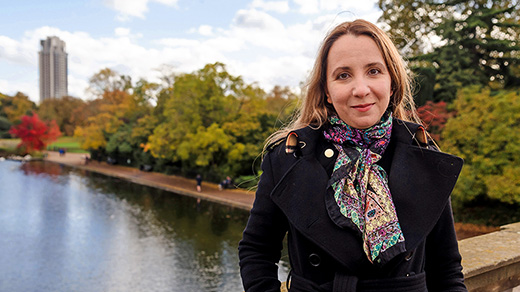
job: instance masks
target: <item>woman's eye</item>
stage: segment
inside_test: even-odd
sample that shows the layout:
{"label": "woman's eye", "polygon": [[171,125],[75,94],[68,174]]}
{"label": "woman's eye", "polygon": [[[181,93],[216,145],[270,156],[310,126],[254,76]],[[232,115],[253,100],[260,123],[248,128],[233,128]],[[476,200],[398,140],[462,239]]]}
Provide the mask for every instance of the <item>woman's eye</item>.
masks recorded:
{"label": "woman's eye", "polygon": [[349,76],[349,74],[344,72],[344,73],[339,74],[337,78],[340,79],[347,79]]}
{"label": "woman's eye", "polygon": [[374,69],[370,69],[368,73],[370,75],[376,75],[382,72],[380,71],[382,70],[376,69],[378,68],[372,68]]}

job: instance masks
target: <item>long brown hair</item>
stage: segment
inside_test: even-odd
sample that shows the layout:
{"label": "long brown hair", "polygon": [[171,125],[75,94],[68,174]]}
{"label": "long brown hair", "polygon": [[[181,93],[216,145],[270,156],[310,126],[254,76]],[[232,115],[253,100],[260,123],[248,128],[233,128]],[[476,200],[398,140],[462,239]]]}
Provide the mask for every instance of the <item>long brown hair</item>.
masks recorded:
{"label": "long brown hair", "polygon": [[351,34],[357,36],[364,35],[373,39],[379,48],[388,69],[391,79],[391,86],[393,93],[390,98],[390,102],[389,107],[393,113],[393,116],[400,119],[420,123],[418,118],[412,94],[412,88],[411,84],[412,80],[405,63],[391,39],[379,28],[375,25],[365,20],[356,20],[354,21],[341,23],[328,33],[323,42],[319,50],[315,63],[304,91],[304,96],[292,121],[285,127],[271,135],[268,139],[266,145],[286,136],[291,131],[308,126],[319,128],[327,121],[328,117],[335,113],[335,110],[331,104],[327,102],[326,91],[326,72],[328,55],[331,48],[335,41],[344,35]]}

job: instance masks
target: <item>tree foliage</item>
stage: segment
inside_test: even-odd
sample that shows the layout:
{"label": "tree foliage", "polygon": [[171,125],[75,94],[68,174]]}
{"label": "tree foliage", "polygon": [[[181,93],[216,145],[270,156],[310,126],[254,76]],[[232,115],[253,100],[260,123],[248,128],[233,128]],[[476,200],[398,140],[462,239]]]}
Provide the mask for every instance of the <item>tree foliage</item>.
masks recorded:
{"label": "tree foliage", "polygon": [[91,85],[89,89],[92,92],[98,94],[96,99],[88,103],[85,108],[92,110],[93,114],[87,118],[83,125],[76,128],[74,135],[81,138],[82,148],[101,151],[115,157],[121,156],[127,158],[131,158],[131,154],[135,148],[137,150],[139,144],[147,141],[142,139],[135,140],[136,135],[132,135],[132,129],[138,120],[150,112],[152,107],[146,94],[148,88],[154,86],[141,80],[134,89],[130,78],[109,69],[103,69],[91,78]]}
{"label": "tree foliage", "polygon": [[0,116],[0,138],[9,138],[11,137],[9,133],[10,127],[11,129],[12,124],[6,117]]}
{"label": "tree foliage", "polygon": [[449,120],[443,132],[443,150],[461,157],[466,161],[453,195],[456,202],[467,202],[477,198],[488,198],[511,204],[520,202],[520,145],[520,133],[518,129],[520,122],[520,92],[516,90],[505,90],[495,91],[475,87],[462,90],[454,102],[454,106],[457,113],[455,117]]}
{"label": "tree foliage", "polygon": [[412,0],[380,0],[379,5],[383,12],[382,21],[389,25],[389,32],[403,52],[413,61],[415,67],[422,67],[433,68],[435,72],[435,82],[434,93],[431,98],[436,101],[451,101],[456,95],[457,90],[463,87],[478,84],[486,86],[491,82],[495,87],[508,88],[520,85],[518,74],[520,55],[520,47],[518,43],[520,36],[520,22],[519,5],[517,0],[490,1],[486,0],[460,0],[446,1],[430,0],[426,1]]}
{"label": "tree foliage", "polygon": [[81,126],[88,116],[88,111],[85,110],[86,106],[86,102],[81,99],[69,96],[66,96],[58,99],[53,98],[44,100],[39,106],[38,111],[37,111],[40,117],[45,120],[55,120],[61,131],[66,136],[72,136],[76,127]]}
{"label": "tree foliage", "polygon": [[28,96],[18,91],[14,96],[10,96],[2,94],[0,94],[0,116],[6,117],[12,124],[20,120],[23,115],[29,114],[36,109],[36,104],[30,100]]}
{"label": "tree foliage", "polygon": [[214,63],[206,66],[197,72],[176,76],[175,81],[169,95],[164,100],[163,112],[159,113],[161,122],[155,129],[149,140],[150,151],[154,156],[179,163],[185,169],[203,169],[216,175],[234,174],[239,173],[251,167],[251,163],[261,150],[259,139],[265,139],[261,123],[258,118],[263,114],[262,110],[264,105],[264,92],[257,87],[245,84],[241,77],[236,77],[229,74],[222,63]]}
{"label": "tree foliage", "polygon": [[25,152],[30,152],[36,150],[43,150],[50,143],[56,140],[61,134],[57,125],[54,120],[47,123],[41,120],[35,112],[31,115],[25,115],[21,117],[21,123],[13,126],[10,131],[12,135],[21,139],[20,144],[16,147],[24,149]]}
{"label": "tree foliage", "polygon": [[436,103],[429,101],[424,105],[417,109],[419,117],[430,134],[436,141],[440,140],[441,136],[440,136],[447,122],[450,118],[454,116],[455,112],[448,110],[447,103],[443,101]]}
{"label": "tree foliage", "polygon": [[164,72],[163,84],[150,83],[143,79],[134,84],[129,78],[109,69],[104,69],[91,78],[90,92],[94,94],[96,98],[85,103],[84,111],[93,113],[81,125],[76,127],[75,135],[82,140],[82,147],[93,151],[93,158],[110,156],[120,163],[130,162],[135,165],[154,165],[155,170],[188,175],[201,172],[206,179],[216,181],[227,175],[236,176],[255,174],[259,167],[259,158],[265,140],[275,129],[285,123],[291,115],[298,97],[289,88],[277,86],[268,94],[254,84],[246,84],[241,77],[232,75],[227,72],[224,64],[214,63],[192,73],[176,74]]}

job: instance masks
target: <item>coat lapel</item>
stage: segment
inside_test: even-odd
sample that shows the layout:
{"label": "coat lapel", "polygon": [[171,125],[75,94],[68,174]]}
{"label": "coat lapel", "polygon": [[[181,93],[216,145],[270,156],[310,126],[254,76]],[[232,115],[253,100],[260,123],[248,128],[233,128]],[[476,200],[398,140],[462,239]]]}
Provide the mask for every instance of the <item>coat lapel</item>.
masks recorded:
{"label": "coat lapel", "polygon": [[407,250],[413,250],[427,235],[433,228],[447,204],[464,162],[461,158],[434,150],[428,149],[414,145],[411,133],[416,133],[417,125],[399,121],[394,124],[394,132],[397,142],[393,156],[389,178],[389,185],[401,227],[403,231]]}
{"label": "coat lapel", "polygon": [[304,157],[297,161],[274,190],[271,195],[272,199],[286,215],[290,223],[295,228],[307,238],[331,255],[346,267],[353,270],[362,263],[366,258],[362,249],[361,238],[351,231],[347,231],[339,227],[329,218],[325,204],[324,196],[327,191],[328,175],[323,167],[316,159],[309,157]]}

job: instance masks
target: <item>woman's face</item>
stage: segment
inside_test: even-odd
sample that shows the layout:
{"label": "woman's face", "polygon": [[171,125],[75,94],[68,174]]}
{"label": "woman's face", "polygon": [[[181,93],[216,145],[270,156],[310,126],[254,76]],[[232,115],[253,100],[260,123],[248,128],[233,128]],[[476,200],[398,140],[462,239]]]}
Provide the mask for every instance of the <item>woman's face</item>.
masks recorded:
{"label": "woman's face", "polygon": [[327,59],[327,101],[333,105],[340,118],[350,126],[359,129],[365,129],[377,124],[388,107],[392,93],[391,88],[391,78],[379,48],[372,38],[364,35],[357,36],[348,34],[342,36],[335,41],[330,50]]}

